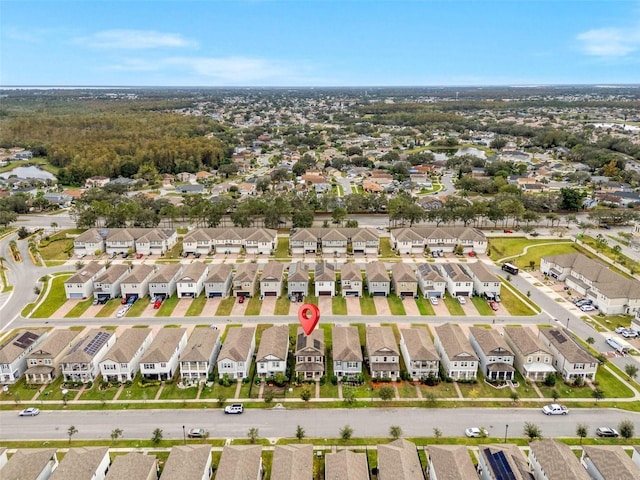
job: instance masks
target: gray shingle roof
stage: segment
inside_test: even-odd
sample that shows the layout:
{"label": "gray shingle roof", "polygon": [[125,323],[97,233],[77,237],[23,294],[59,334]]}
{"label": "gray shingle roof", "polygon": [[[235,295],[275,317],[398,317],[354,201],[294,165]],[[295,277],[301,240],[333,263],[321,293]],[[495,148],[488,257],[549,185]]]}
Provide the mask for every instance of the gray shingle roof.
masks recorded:
{"label": "gray shingle roof", "polygon": [[259,474],[261,465],[261,455],[262,447],[257,445],[256,446],[246,445],[228,445],[224,447],[216,473],[216,480],[251,480],[259,478]]}
{"label": "gray shingle roof", "polygon": [[173,446],[165,464],[160,480],[202,480],[205,467],[211,460],[211,445],[187,445],[183,446]]}
{"label": "gray shingle roof", "polygon": [[343,450],[339,452],[327,454],[325,458],[325,479],[330,480],[369,480],[369,475],[366,454],[362,453],[356,453],[349,450]]}
{"label": "gray shingle roof", "polygon": [[209,275],[205,282],[206,283],[224,283],[229,277],[232,272],[232,267],[228,264],[216,264],[214,265],[210,265],[209,270]]}
{"label": "gray shingle roof", "polygon": [[150,278],[150,283],[169,283],[178,273],[182,271],[183,265],[181,264],[168,264],[166,265],[160,265],[158,270],[154,276]]}
{"label": "gray shingle roof", "polygon": [[479,327],[469,327],[470,334],[476,341],[480,348],[486,356],[492,355],[509,356],[514,356],[503,337],[495,330]]}
{"label": "gray shingle roof", "polygon": [[417,279],[415,273],[411,267],[407,264],[403,263],[394,263],[391,270],[392,276],[396,282],[417,282]]}
{"label": "gray shingle roof", "polygon": [[287,354],[289,345],[289,330],[287,325],[278,325],[265,329],[262,334],[256,357],[257,362],[265,360],[268,355],[273,356],[283,361],[287,358]]}
{"label": "gray shingle roof", "polygon": [[103,344],[108,342],[109,340],[114,334],[113,330],[97,329],[92,329],[87,334],[83,334],[78,342],[73,345],[70,353],[62,359],[62,363],[87,363],[91,361],[100,350],[100,349],[92,353],[84,351],[91,341],[100,337],[105,338]]}
{"label": "gray shingle roof", "polygon": [[305,445],[280,445],[276,446],[274,452],[271,476],[271,480],[298,480],[313,477],[313,445],[307,444]]}
{"label": "gray shingle roof", "polygon": [[264,265],[262,272],[261,281],[282,281],[283,277],[284,269],[284,265],[279,262],[269,262]]}
{"label": "gray shingle roof", "polygon": [[94,283],[111,284],[115,281],[121,278],[125,273],[129,271],[129,266],[122,264],[114,264],[109,267],[104,273],[97,277]]}
{"label": "gray shingle roof", "polygon": [[218,357],[218,361],[225,359],[230,359],[237,362],[240,361],[245,361],[249,353],[256,329],[255,327],[233,327],[228,330],[224,343]]}
{"label": "gray shingle roof", "polygon": [[127,277],[122,280],[122,284],[138,284],[142,282],[146,279],[150,277],[154,272],[154,267],[150,265],[143,264],[139,264],[134,266],[131,272]]}
{"label": "gray shingle roof", "polygon": [[512,327],[504,327],[505,336],[509,338],[514,346],[524,355],[528,355],[540,351],[546,352],[547,354],[551,354],[550,350],[544,346],[531,329],[527,327],[516,326]]}
{"label": "gray shingle roof", "polygon": [[115,456],[105,480],[120,480],[124,479],[131,480],[148,480],[153,473],[154,476],[157,468],[157,460],[155,456],[142,454],[137,452],[130,452],[130,453]]}
{"label": "gray shingle roof", "polygon": [[432,361],[439,360],[439,357],[432,341],[425,327],[417,328],[400,329],[400,333],[404,341],[410,356],[411,360],[427,360]]}
{"label": "gray shingle roof", "polygon": [[489,271],[486,267],[482,262],[478,261],[479,262],[470,263],[465,265],[472,277],[476,277],[479,281],[486,282],[500,282],[500,279],[496,275]]}
{"label": "gray shingle roof", "polygon": [[205,271],[208,271],[208,265],[202,262],[198,261],[194,261],[186,266],[179,279],[178,278],[178,283],[189,282],[196,282],[204,275],[206,275]]}
{"label": "gray shingle roof", "polygon": [[157,334],[141,358],[141,363],[155,363],[166,362],[170,360],[173,354],[178,347],[181,340],[186,333],[186,328],[162,328]]}
{"label": "gray shingle roof", "polygon": [[290,264],[288,278],[288,282],[304,282],[309,280],[309,269],[308,265],[301,262],[295,262]]}
{"label": "gray shingle roof", "polygon": [[145,340],[151,332],[151,328],[128,328],[117,338],[115,343],[104,356],[101,362],[107,360],[111,360],[116,363],[127,363],[131,361]]}
{"label": "gray shingle roof", "polygon": [[390,278],[385,266],[384,263],[377,261],[367,263],[365,267],[367,280],[371,282],[389,282]]}
{"label": "gray shingle roof", "polygon": [[98,262],[93,261],[82,267],[77,273],[76,273],[64,282],[66,284],[82,284],[86,283],[92,279],[98,273],[105,268],[104,265],[99,264]]}
{"label": "gray shingle roof", "polygon": [[341,276],[341,281],[347,280],[351,282],[356,281],[362,282],[362,272],[359,266],[354,263],[347,263],[342,265],[340,270]]}
{"label": "gray shingle roof", "polygon": [[478,360],[469,342],[465,337],[462,331],[458,325],[444,324],[435,328],[436,335],[440,340],[442,346],[447,355],[450,360],[457,359],[472,361],[478,361]]}
{"label": "gray shingle roof", "polygon": [[187,344],[179,360],[187,362],[204,362],[209,360],[217,342],[220,332],[218,329],[214,329],[207,327],[197,327],[192,331]]}
{"label": "gray shingle roof", "polygon": [[493,470],[492,465],[497,463],[489,460],[490,456],[492,458],[497,455],[504,458],[511,469],[513,476],[511,480],[533,480],[533,475],[528,466],[528,462],[525,456],[518,446],[513,444],[501,444],[497,445],[492,445],[480,446],[478,454],[485,458],[485,463],[491,471],[493,478],[500,478],[501,472]]}
{"label": "gray shingle roof", "polygon": [[96,471],[101,462],[109,451],[108,447],[81,447],[77,448],[70,448],[51,476],[49,480],[85,480],[93,478]]}
{"label": "gray shingle roof", "polygon": [[590,446],[585,445],[583,448],[584,452],[593,463],[603,478],[619,480],[638,480],[640,477],[640,469],[631,459],[622,447],[618,446]]}
{"label": "gray shingle roof", "polygon": [[314,279],[316,282],[320,281],[327,282],[334,282],[336,279],[335,270],[335,266],[332,264],[324,261],[315,265],[315,272]]}
{"label": "gray shingle roof", "polygon": [[27,449],[18,449],[11,457],[0,472],[3,479],[10,480],[30,480],[39,478],[47,465],[56,455],[56,449],[46,449],[31,448]]}
{"label": "gray shingle roof", "polygon": [[386,445],[377,445],[379,478],[383,479],[406,480],[424,480],[424,476],[416,448],[415,444],[403,439],[398,439]]}
{"label": "gray shingle roof", "polygon": [[568,445],[551,439],[544,439],[536,441],[530,443],[530,454],[533,454],[545,472],[548,480],[590,480],[590,477],[577,459]]}
{"label": "gray shingle roof", "polygon": [[3,341],[3,343],[0,347],[0,363],[9,364],[16,360],[21,355],[36,342],[40,340],[43,335],[47,335],[48,331],[44,329],[21,329],[11,333],[7,339]]}
{"label": "gray shingle roof", "polygon": [[468,450],[466,446],[447,445],[430,445],[427,447],[428,453],[428,457],[437,475],[438,480],[467,480],[477,478],[477,474],[469,456]]}
{"label": "gray shingle roof", "polygon": [[562,355],[565,359],[572,363],[597,363],[597,359],[589,353],[573,339],[573,337],[562,330],[557,328],[540,328],[539,331],[541,338],[545,339],[553,345]]}
{"label": "gray shingle roof", "polygon": [[362,362],[363,360],[362,349],[360,343],[358,329],[357,327],[346,326],[344,327],[334,327],[332,330],[332,353],[333,361],[352,362]]}
{"label": "gray shingle roof", "polygon": [[370,357],[374,355],[399,355],[398,347],[392,327],[386,326],[382,327],[366,326],[366,338],[367,350]]}

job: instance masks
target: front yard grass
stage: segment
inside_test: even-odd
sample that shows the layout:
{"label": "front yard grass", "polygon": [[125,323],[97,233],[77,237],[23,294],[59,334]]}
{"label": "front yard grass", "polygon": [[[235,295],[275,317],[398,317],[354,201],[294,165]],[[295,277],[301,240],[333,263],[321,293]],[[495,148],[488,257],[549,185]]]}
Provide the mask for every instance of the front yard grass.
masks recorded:
{"label": "front yard grass", "polygon": [[488,384],[484,380],[484,375],[478,373],[477,383],[473,384],[467,383],[459,383],[458,385],[462,393],[463,397],[468,398],[509,398],[512,392],[509,387],[499,388],[495,388]]}
{"label": "front yard grass", "polygon": [[145,309],[148,307],[149,303],[145,297],[139,299],[131,306],[126,315],[126,317],[137,317],[141,316]]}
{"label": "front yard grass", "polygon": [[347,311],[346,298],[340,295],[332,297],[332,311],[333,315],[346,315]]}
{"label": "front yard grass", "polygon": [[118,400],[154,400],[160,388],[160,385],[155,385],[143,386],[140,374],[138,374],[130,386],[126,386],[120,396]]}
{"label": "front yard grass", "polygon": [[17,405],[30,402],[37,394],[40,387],[39,385],[30,386],[26,384],[24,374],[19,381],[12,385],[7,386],[8,391],[6,393],[0,388],[0,401],[14,401]]}
{"label": "front yard grass", "polygon": [[121,299],[115,298],[107,301],[107,303],[96,313],[96,318],[102,318],[111,317],[116,310],[121,304]]}
{"label": "front yard grass", "polygon": [[202,294],[196,298],[192,301],[185,314],[186,317],[195,316],[200,316],[206,304],[207,299],[206,295]]}
{"label": "front yard grass", "polygon": [[421,384],[418,387],[420,390],[424,399],[426,399],[428,403],[431,396],[437,399],[438,398],[458,398],[458,395],[452,383],[440,382],[438,385],[432,386]]}
{"label": "front yard grass", "polygon": [[514,293],[511,289],[504,285],[500,292],[501,301],[505,308],[506,308],[510,315],[515,316],[529,316],[537,314],[527,303],[526,305],[524,298],[521,298]]}
{"label": "front yard grass", "polygon": [[262,302],[258,296],[254,296],[248,299],[248,303],[244,315],[247,316],[253,316],[260,315],[262,304]]}
{"label": "front yard grass", "polygon": [[289,238],[278,238],[277,246],[275,252],[275,259],[290,259],[289,250]]}
{"label": "front yard grass", "polygon": [[367,295],[363,295],[365,296],[359,297],[360,306],[362,315],[376,315],[377,313],[373,297]]}
{"label": "front yard grass", "polygon": [[597,321],[605,325],[612,330],[620,326],[627,328],[629,328],[631,322],[634,317],[631,315],[610,315],[606,316],[596,316]]}
{"label": "front yard grass", "polygon": [[80,302],[73,307],[65,316],[65,318],[79,318],[93,303],[93,299],[92,297]]}
{"label": "front yard grass", "polygon": [[216,312],[216,316],[228,316],[230,315],[236,300],[236,297],[230,296],[223,299],[220,303]]}
{"label": "front yard grass", "polygon": [[396,384],[398,392],[400,398],[418,398],[417,385],[411,382],[402,381],[404,382],[397,382]]}
{"label": "front yard grass", "polygon": [[466,316],[466,313],[458,300],[450,295],[448,291],[445,292],[444,302],[451,315],[456,316]]}
{"label": "front yard grass", "polygon": [[421,296],[416,300],[416,303],[419,311],[421,315],[429,315],[434,316],[435,312],[429,300]]}
{"label": "front yard grass", "polygon": [[276,304],[275,308],[274,315],[288,315],[290,310],[291,303],[288,297],[282,296],[276,300]]}
{"label": "front yard grass", "polygon": [[390,238],[386,237],[382,237],[380,240],[380,258],[393,258],[397,257],[396,252],[392,250],[390,240]]}
{"label": "front yard grass", "polygon": [[42,303],[30,317],[37,318],[48,318],[60,308],[67,300],[63,282],[68,279],[71,275],[59,275],[50,280],[50,289],[46,298],[43,303]]}
{"label": "front yard grass", "polygon": [[173,311],[177,305],[179,301],[178,295],[172,295],[172,296],[164,300],[161,305],[156,314],[156,316],[161,317],[170,317]]}
{"label": "front yard grass", "polygon": [[210,386],[206,386],[202,389],[200,397],[202,399],[219,399],[221,398],[225,400],[223,401],[232,400],[235,398],[235,393],[237,386],[237,382],[231,379],[229,387],[222,386],[216,382]]}
{"label": "front yard grass", "polygon": [[596,380],[600,389],[605,393],[605,398],[628,398],[633,397],[633,393],[628,386],[621,382],[606,368],[600,366],[597,371],[596,376]]}
{"label": "front yard grass", "polygon": [[472,302],[478,311],[479,314],[485,316],[494,316],[495,312],[491,308],[486,300],[478,296],[472,296],[471,299]]}
{"label": "front yard grass", "polygon": [[170,400],[179,399],[185,400],[190,399],[196,399],[198,391],[198,386],[196,385],[190,387],[182,388],[178,388],[179,381],[174,381],[170,383],[165,383],[161,394],[160,395],[160,399],[172,399]]}
{"label": "front yard grass", "polygon": [[387,297],[387,301],[389,305],[391,315],[406,315],[406,311],[402,302],[401,298],[395,294],[391,294]]}
{"label": "front yard grass", "polygon": [[97,400],[108,401],[113,399],[118,391],[119,387],[110,385],[105,389],[101,389],[100,381],[95,381],[90,389],[86,389],[82,394],[79,399],[82,400]]}

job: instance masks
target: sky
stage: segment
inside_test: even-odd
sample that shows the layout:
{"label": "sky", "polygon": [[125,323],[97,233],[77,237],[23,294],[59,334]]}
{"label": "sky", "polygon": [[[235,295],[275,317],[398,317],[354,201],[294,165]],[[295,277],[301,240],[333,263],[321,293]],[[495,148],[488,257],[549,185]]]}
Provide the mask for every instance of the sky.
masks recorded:
{"label": "sky", "polygon": [[0,86],[318,86],[446,86],[580,84],[640,84],[640,0],[339,0],[15,0],[0,0]]}

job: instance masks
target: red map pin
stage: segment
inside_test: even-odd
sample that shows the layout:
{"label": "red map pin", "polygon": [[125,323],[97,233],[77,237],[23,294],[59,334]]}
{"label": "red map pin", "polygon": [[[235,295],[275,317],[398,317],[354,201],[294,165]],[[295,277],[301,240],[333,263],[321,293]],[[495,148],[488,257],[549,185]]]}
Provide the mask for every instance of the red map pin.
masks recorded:
{"label": "red map pin", "polygon": [[303,304],[299,309],[298,314],[298,318],[301,325],[304,331],[307,336],[311,334],[315,328],[318,323],[320,318],[320,314],[319,310],[317,306],[313,304]]}

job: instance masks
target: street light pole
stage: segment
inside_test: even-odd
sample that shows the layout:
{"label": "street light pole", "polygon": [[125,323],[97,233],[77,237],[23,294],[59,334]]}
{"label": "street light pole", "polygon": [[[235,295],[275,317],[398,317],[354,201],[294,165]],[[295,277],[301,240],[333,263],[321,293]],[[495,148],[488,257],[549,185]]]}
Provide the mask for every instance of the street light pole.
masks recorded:
{"label": "street light pole", "polygon": [[567,318],[567,324],[566,328],[569,329],[569,326],[570,318]]}
{"label": "street light pole", "polygon": [[183,440],[185,446],[186,444],[186,436],[185,427],[184,425],[182,426],[183,432]]}
{"label": "street light pole", "polygon": [[507,443],[507,434],[509,425],[507,423],[505,426],[505,432],[504,443]]}

